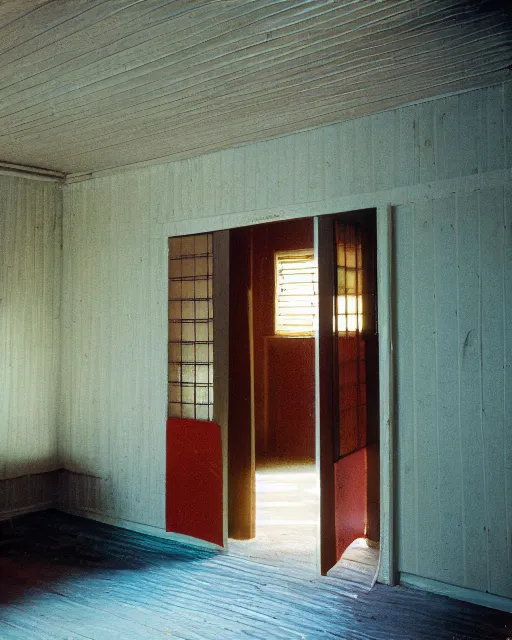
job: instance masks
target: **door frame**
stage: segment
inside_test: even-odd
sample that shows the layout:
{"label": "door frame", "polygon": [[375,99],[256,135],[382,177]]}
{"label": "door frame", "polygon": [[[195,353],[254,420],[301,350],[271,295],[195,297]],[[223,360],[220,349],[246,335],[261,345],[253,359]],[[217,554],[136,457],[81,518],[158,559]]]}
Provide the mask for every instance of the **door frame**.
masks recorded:
{"label": "door frame", "polygon": [[394,268],[393,209],[391,204],[376,207],[377,221],[377,288],[379,351],[379,400],[380,422],[380,555],[378,581],[390,585],[397,585],[397,553],[396,498],[396,469],[395,458],[397,454],[396,441],[395,409],[395,372],[394,335],[395,325],[393,313],[395,306]]}
{"label": "door frame", "polygon": [[[395,374],[394,334],[395,326],[393,314],[395,293],[394,286],[394,271],[393,208],[391,204],[367,201],[365,197],[364,202],[357,201],[360,206],[333,206],[332,202],[326,210],[316,213],[309,204],[304,210],[299,208],[291,215],[284,215],[282,209],[278,212],[280,220],[329,215],[370,208],[376,208],[377,236],[377,284],[379,351],[380,475],[380,555],[378,581],[390,585],[397,584],[397,556],[396,473],[395,457],[396,453],[395,398],[394,382]],[[189,221],[185,220],[162,226],[165,249],[162,254],[167,257],[166,249],[169,237],[196,233],[215,232],[214,238],[220,232],[229,233],[229,220],[207,218],[195,221],[192,229]],[[214,286],[214,305],[217,297],[217,314],[215,310],[214,331],[217,335],[216,327],[224,336],[220,345],[214,346],[218,363],[220,356],[223,375],[215,376],[222,388],[222,379],[227,380],[229,375],[228,366],[229,345],[228,332],[222,330],[229,315],[229,309],[225,299],[219,299]],[[223,447],[224,505],[225,531],[227,528],[227,418],[216,414],[222,429]],[[242,218],[233,216],[234,228],[275,221],[277,216],[271,213],[253,221],[246,215]],[[227,412],[227,401],[225,398],[223,407],[216,410]],[[222,254],[226,253],[226,238],[225,234]],[[215,387],[214,393],[226,393]],[[167,289],[167,278],[164,285]],[[214,265],[216,260],[214,251]]]}
{"label": "door frame", "polygon": [[[389,205],[343,210],[330,214],[322,214],[314,217],[314,243],[320,271],[327,273],[334,271],[334,252],[318,251],[319,247],[333,244],[331,221],[349,216],[350,221],[357,220],[358,212],[364,213],[371,209],[375,210],[376,236],[376,277],[379,383],[378,388],[380,477],[379,481],[380,553],[377,579],[382,583],[393,585],[397,583],[395,520],[395,486],[394,379],[393,334],[393,245],[393,207]],[[333,402],[324,395],[330,390],[333,371],[331,340],[325,342],[325,336],[332,332],[328,325],[315,339],[316,377],[315,383],[316,445],[317,469],[320,477],[320,526],[318,550],[318,564],[323,575],[336,561],[334,479],[332,421]],[[319,322],[332,322],[332,282],[319,282]],[[320,307],[324,302],[324,312]]]}

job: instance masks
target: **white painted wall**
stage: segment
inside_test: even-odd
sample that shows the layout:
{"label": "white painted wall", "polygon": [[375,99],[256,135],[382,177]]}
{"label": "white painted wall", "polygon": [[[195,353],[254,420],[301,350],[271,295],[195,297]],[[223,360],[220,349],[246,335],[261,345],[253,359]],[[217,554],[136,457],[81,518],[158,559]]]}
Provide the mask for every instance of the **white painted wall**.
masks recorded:
{"label": "white painted wall", "polygon": [[68,468],[75,471],[67,500],[67,508],[164,528],[164,498],[166,391],[167,237],[264,221],[393,204],[396,208],[397,373],[399,562],[400,571],[512,598],[512,525],[512,406],[511,247],[512,83],[413,105],[368,117],[184,161],[99,178],[65,187],[63,334],[63,410],[61,418],[60,453]]}
{"label": "white painted wall", "polygon": [[57,407],[60,360],[60,308],[62,199],[61,186],[55,183],[41,182],[14,177],[0,176],[0,458],[0,480],[57,469]]}

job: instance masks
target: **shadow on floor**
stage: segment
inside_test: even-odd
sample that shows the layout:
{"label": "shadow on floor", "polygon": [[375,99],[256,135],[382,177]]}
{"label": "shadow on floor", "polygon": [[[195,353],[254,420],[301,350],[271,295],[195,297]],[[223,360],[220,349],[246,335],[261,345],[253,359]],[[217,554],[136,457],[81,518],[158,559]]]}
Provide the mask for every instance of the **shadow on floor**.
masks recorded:
{"label": "shadow on floor", "polygon": [[358,638],[386,640],[503,640],[511,635],[512,619],[510,615],[411,589],[378,585],[369,593],[356,598],[346,597],[330,578],[305,577],[303,573],[285,570],[281,567],[261,564],[229,553],[215,552],[124,530],[52,511],[15,518],[12,528],[2,524],[0,551],[0,569],[2,596],[0,607],[0,640],[130,640],[162,638],[177,640],[287,640],[354,639]]}
{"label": "shadow on floor", "polygon": [[163,563],[167,566],[173,563],[198,562],[220,552],[191,548],[177,543],[127,531],[51,509],[0,523],[0,605],[25,597],[28,590],[35,588],[46,588],[71,578],[96,573],[129,570],[145,570],[150,565]]}

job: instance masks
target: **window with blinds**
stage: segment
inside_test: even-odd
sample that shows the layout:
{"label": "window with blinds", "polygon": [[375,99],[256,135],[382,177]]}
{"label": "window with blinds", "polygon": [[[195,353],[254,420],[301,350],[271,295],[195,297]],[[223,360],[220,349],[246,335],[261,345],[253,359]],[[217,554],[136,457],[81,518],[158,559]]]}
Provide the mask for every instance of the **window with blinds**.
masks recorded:
{"label": "window with blinds", "polygon": [[[318,271],[313,250],[298,250],[275,253],[276,290],[275,301],[275,335],[302,336],[314,335],[317,324],[318,302]],[[348,237],[338,238],[337,253],[337,271],[338,285],[337,308],[337,332],[350,334],[363,331],[362,261],[361,256],[361,244]]]}
{"label": "window with blinds", "polygon": [[296,251],[280,252],[275,253],[275,277],[276,281],[275,310],[275,333],[279,335],[298,336],[313,335],[317,324],[318,302],[318,271],[313,250],[300,250]]}

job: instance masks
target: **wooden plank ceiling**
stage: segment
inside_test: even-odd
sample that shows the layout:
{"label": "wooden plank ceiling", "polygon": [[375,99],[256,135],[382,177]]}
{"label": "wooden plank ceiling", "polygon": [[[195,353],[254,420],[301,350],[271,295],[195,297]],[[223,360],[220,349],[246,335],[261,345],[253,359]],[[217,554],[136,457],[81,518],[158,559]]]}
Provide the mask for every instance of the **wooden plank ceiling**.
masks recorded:
{"label": "wooden plank ceiling", "polygon": [[205,0],[5,0],[0,7],[0,160],[76,173],[142,163],[156,159],[171,160],[368,114],[423,98],[494,83],[511,76],[510,15],[498,2],[439,0]]}

